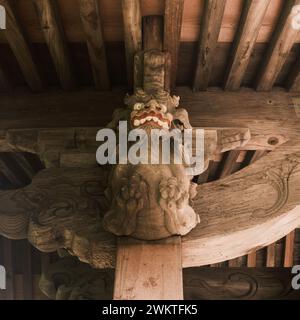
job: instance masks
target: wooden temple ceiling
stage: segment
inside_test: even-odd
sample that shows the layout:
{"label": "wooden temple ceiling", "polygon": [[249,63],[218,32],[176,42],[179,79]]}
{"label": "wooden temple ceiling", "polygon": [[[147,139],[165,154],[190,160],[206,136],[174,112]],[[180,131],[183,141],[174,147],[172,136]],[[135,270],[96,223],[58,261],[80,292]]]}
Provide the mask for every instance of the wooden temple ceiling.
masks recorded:
{"label": "wooden temple ceiling", "polygon": [[[165,18],[171,24],[165,28],[164,45],[166,50],[170,44],[173,52],[178,50],[177,63],[172,64],[178,70],[173,70],[177,85],[192,87],[196,90],[205,90],[209,87],[221,87],[227,90],[237,90],[241,85],[264,91],[271,90],[273,86],[279,86],[296,91],[300,90],[297,82],[300,38],[299,32],[290,30],[290,9],[298,1],[271,0],[256,1],[228,0],[209,1],[199,0],[187,0],[177,8],[177,17],[171,12],[173,19]],[[12,0],[1,0],[0,3],[7,7],[9,31],[1,30],[0,35],[1,63],[1,86],[4,91],[11,87],[28,85],[34,91],[45,91],[47,86],[60,86],[65,89],[94,85],[98,88],[107,89],[111,85],[126,85],[127,79],[126,58],[131,45],[128,36],[131,26],[122,21],[129,21],[126,17],[126,8],[122,8],[122,1],[96,1],[99,14],[90,20],[89,11],[94,9],[87,6],[85,1],[76,1],[76,7],[73,0],[44,1]],[[141,0],[140,12],[134,17],[154,15],[163,16],[169,12],[165,2],[160,0]],[[135,46],[141,45],[141,36],[137,32]],[[177,33],[181,34],[178,43],[171,36]],[[96,30],[93,29],[92,23],[96,23]]]}
{"label": "wooden temple ceiling", "polygon": [[[281,125],[286,125],[292,96],[300,93],[300,32],[291,29],[291,7],[300,4],[299,0],[209,0],[196,0],[174,1],[178,4],[174,7],[171,0],[140,0],[140,9],[134,5],[135,1],[123,1],[47,0],[0,0],[0,4],[6,7],[8,30],[0,30],[0,142],[3,137],[2,130],[20,128],[86,126],[103,126],[109,121],[114,108],[121,104],[124,94],[133,82],[132,54],[143,47],[141,32],[149,32],[146,17],[139,26],[138,17],[154,16],[155,35],[163,37],[164,49],[170,51],[172,59],[171,81],[175,92],[182,94],[182,101],[190,106],[191,122],[197,125],[220,126],[224,123],[230,125],[236,122],[242,123],[247,116],[247,112],[235,113],[242,102],[248,108],[254,108],[268,121],[259,123],[251,114],[248,119],[255,134],[270,130],[278,127],[275,145],[286,138],[281,131]],[[6,298],[44,298],[37,291],[34,275],[40,273],[42,264],[49,263],[49,256],[39,253],[23,241],[15,242],[1,238],[0,263],[4,261],[10,265],[11,287]],[[279,241],[242,257],[216,264],[210,267],[289,267],[300,262],[300,234],[298,229]],[[211,161],[207,171],[193,180],[200,184],[221,179],[249,165],[273,150],[271,134],[267,144],[258,139],[247,149],[227,152]],[[29,184],[34,175],[44,167],[37,156],[27,153],[4,153],[0,154],[0,189],[13,189]],[[24,259],[16,260],[13,253],[16,248],[25,248]],[[208,108],[215,110],[215,119],[209,118]],[[189,96],[191,90],[207,92]],[[186,295],[192,297],[198,295],[190,289]],[[237,91],[241,93],[237,101],[232,91]],[[21,282],[28,289],[19,290]],[[295,132],[289,129],[289,139]],[[156,32],[164,28],[164,35]],[[276,109],[277,114],[269,116]],[[144,43],[148,38],[144,34]]]}

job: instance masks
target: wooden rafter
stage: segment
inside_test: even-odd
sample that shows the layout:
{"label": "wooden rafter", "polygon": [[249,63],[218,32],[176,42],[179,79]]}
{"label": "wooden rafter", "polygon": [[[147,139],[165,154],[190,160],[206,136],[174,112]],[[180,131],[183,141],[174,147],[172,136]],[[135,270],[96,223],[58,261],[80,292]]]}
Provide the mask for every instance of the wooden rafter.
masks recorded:
{"label": "wooden rafter", "polygon": [[226,0],[206,0],[204,10],[200,31],[200,37],[198,51],[197,63],[193,87],[194,91],[202,90],[206,90],[208,86],[216,51],[216,48],[220,31],[226,2]]}
{"label": "wooden rafter", "polygon": [[271,90],[294,44],[296,39],[299,34],[299,30],[294,29],[292,26],[292,19],[294,16],[292,13],[293,6],[300,4],[300,0],[289,0],[284,2],[284,8],[282,12],[272,37],[269,44],[264,58],[262,62],[261,67],[258,74],[256,84],[255,86],[258,91],[267,91]]}
{"label": "wooden rafter", "polygon": [[43,81],[35,61],[26,36],[22,27],[19,21],[17,13],[15,8],[10,1],[6,0],[1,0],[0,4],[4,6],[6,10],[6,18],[7,28],[1,32],[3,32],[15,56],[22,71],[24,77],[31,90],[36,92],[38,91],[42,91],[44,87]]}
{"label": "wooden rafter", "polygon": [[250,60],[251,54],[253,51],[256,40],[266,12],[271,0],[248,0],[245,1],[241,19],[239,24],[228,64],[228,68],[225,80],[224,87],[227,90],[236,90],[240,88],[243,78]]}
{"label": "wooden rafter", "polygon": [[288,234],[285,238],[285,244],[284,263],[284,267],[292,267],[294,264],[294,248],[295,234],[295,230],[292,231],[292,232]]}
{"label": "wooden rafter", "polygon": [[171,57],[171,88],[175,88],[176,79],[177,75],[178,57],[180,41],[183,11],[184,4],[184,0],[166,0],[165,3],[164,28],[164,50],[170,53]]}
{"label": "wooden rafter", "polygon": [[142,20],[140,4],[140,0],[122,0],[123,23],[124,25],[124,34],[126,54],[127,78],[129,88],[133,88],[134,55],[142,49]]}
{"label": "wooden rafter", "polygon": [[149,16],[143,17],[143,49],[146,50],[151,50],[153,49],[158,50],[162,50],[163,48],[163,36],[164,28],[163,26],[164,20],[162,16],[155,15],[157,16]]}
{"label": "wooden rafter", "polygon": [[59,9],[56,0],[34,0],[35,6],[40,23],[42,29],[52,58],[55,66],[58,77],[62,86],[66,90],[73,90],[76,86],[76,82],[75,77],[73,73],[72,66],[70,58],[68,46],[65,35],[61,19],[60,20]]}
{"label": "wooden rafter", "polygon": [[86,38],[89,53],[90,61],[93,73],[94,81],[96,88],[100,90],[108,90],[110,87],[110,81],[108,72],[106,54],[106,50],[105,45],[103,39],[99,8],[98,1],[94,0],[78,0],[80,10],[80,14],[82,23]]}

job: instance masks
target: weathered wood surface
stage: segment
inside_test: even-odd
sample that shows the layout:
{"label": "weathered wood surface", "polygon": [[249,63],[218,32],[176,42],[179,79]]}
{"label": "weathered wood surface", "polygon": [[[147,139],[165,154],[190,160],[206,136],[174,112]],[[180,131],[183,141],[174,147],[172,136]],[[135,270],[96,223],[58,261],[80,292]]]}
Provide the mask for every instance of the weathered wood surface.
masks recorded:
{"label": "weathered wood surface", "polygon": [[299,30],[292,27],[292,20],[295,16],[292,11],[293,7],[300,4],[300,0],[288,0],[284,2],[284,7],[280,16],[264,57],[262,61],[258,76],[257,75],[256,88],[259,91],[266,91],[271,90],[287,58],[290,51],[296,40],[299,35]]}
{"label": "weathered wood surface", "polygon": [[234,43],[229,59],[228,68],[224,85],[226,90],[237,90],[239,89],[248,66],[251,55],[267,10],[271,0],[245,0],[240,22],[237,30],[238,30],[235,38]]}
{"label": "weathered wood surface", "polygon": [[124,28],[124,35],[126,54],[127,77],[128,83],[128,88],[132,88],[133,86],[134,59],[134,55],[142,49],[142,20],[140,4],[140,0],[122,0],[122,9]]}
{"label": "weathered wood surface", "polygon": [[156,16],[149,16],[143,17],[143,49],[146,50],[162,50],[163,48],[163,42],[164,24],[163,26],[164,21],[163,17],[158,15]]}
{"label": "weathered wood surface", "polygon": [[[198,186],[197,195],[192,204],[194,209],[201,216],[201,223],[187,235],[182,238],[182,263],[184,267],[207,265],[235,258],[272,243],[283,237],[300,225],[300,165],[299,145],[296,140],[285,144],[245,169],[224,179]],[[103,169],[98,168],[92,169],[66,168],[62,169],[49,169],[42,172],[35,177],[31,185],[23,189],[1,192],[0,232],[10,238],[16,239],[28,237],[32,244],[43,251],[53,251],[61,247],[65,247],[81,259],[96,267],[114,267],[115,245],[114,237],[102,230],[102,217],[107,209],[107,201],[103,194],[106,184]]]}
{"label": "weathered wood surface", "polygon": [[194,79],[193,88],[195,91],[202,90],[206,90],[208,86],[211,72],[213,67],[214,60],[216,52],[215,52],[217,44],[223,17],[226,1],[227,0],[206,0],[204,3],[204,11],[202,20],[200,28],[200,35],[198,51],[197,64]]}
{"label": "weathered wood surface", "polygon": [[0,33],[4,33],[12,51],[16,58],[21,69],[25,79],[31,90],[36,91],[42,91],[44,87],[44,82],[42,78],[39,70],[36,63],[23,28],[20,23],[19,19],[14,6],[11,1],[7,0],[1,0],[0,5],[4,6],[6,10],[6,18],[7,28]]}
{"label": "weathered wood surface", "polygon": [[75,257],[66,256],[51,264],[43,271],[39,282],[39,286],[42,292],[51,299],[56,300],[108,300],[113,298],[113,279],[114,277],[113,270],[108,270],[102,269],[102,270],[91,268],[88,264],[82,263]]}
{"label": "weathered wood surface", "polygon": [[[44,164],[46,168],[55,167],[79,167],[86,168],[98,166],[95,155],[97,149],[101,143],[96,141],[96,137],[97,133],[100,128],[94,127],[89,127],[85,128],[60,128],[38,129],[20,129],[3,131],[0,141],[0,152],[27,152],[37,154]],[[205,143],[205,162],[208,166],[208,161],[213,159],[216,154],[228,151],[237,148],[245,148],[250,138],[250,133],[248,128],[206,128],[204,133]],[[13,180],[13,184],[19,185],[19,182],[14,183],[14,172],[8,172],[8,176]],[[7,168],[4,164],[2,168]],[[193,146],[197,144],[194,141]],[[0,160],[0,168],[1,166],[1,158]]]}
{"label": "weathered wood surface", "polygon": [[99,168],[86,171],[75,169],[61,169],[58,173],[55,168],[43,171],[35,177],[32,184],[26,188],[10,191],[1,191],[0,234],[13,239],[27,239],[42,252],[53,252],[61,248],[66,248],[74,255],[78,256],[80,260],[87,262],[95,267],[102,268],[114,266],[115,256],[115,238],[110,234],[104,231],[102,227],[102,218],[107,209],[107,201],[104,195],[104,191],[106,187],[107,173]]}
{"label": "weathered wood surface", "polygon": [[86,36],[86,41],[88,48],[90,60],[91,68],[92,68],[95,86],[99,90],[108,90],[110,87],[110,82],[107,65],[106,50],[103,38],[99,7],[98,1],[94,0],[78,0],[80,10],[80,14],[83,28]]}
{"label": "weathered wood surface", "polygon": [[300,222],[299,202],[300,198],[299,180],[300,176],[299,145],[291,143],[287,143],[257,162],[235,174],[221,180],[203,185],[198,187],[198,197],[194,201],[194,208],[200,215],[202,222],[183,239],[183,266],[205,265],[238,257],[248,253],[254,249],[260,248],[272,243],[281,238],[296,228]]}
{"label": "weathered wood surface", "polygon": [[300,290],[293,290],[291,286],[293,275],[290,268],[253,268],[249,269],[245,268],[190,268],[184,270],[183,274],[184,284],[184,299],[211,300],[271,300],[284,299],[291,300],[300,298]]}
{"label": "weathered wood surface", "polygon": [[165,0],[164,27],[164,44],[163,46],[165,51],[169,52],[171,56],[171,79],[170,84],[171,88],[175,88],[176,79],[177,75],[178,57],[180,43],[180,39],[182,23],[183,12],[184,6],[184,0]]}
{"label": "weathered wood surface", "polygon": [[[281,143],[295,136],[299,130],[299,112],[292,99],[294,95],[281,91],[274,91],[270,93],[259,93],[253,94],[253,90],[242,90],[238,92],[224,92],[220,91],[193,93],[187,88],[177,88],[175,93],[181,96],[181,104],[188,110],[193,127],[237,127],[237,122],[240,127],[250,128],[251,138],[247,149],[273,149]],[[110,121],[114,109],[123,105],[123,99],[126,92],[124,89],[116,89],[111,92],[97,92],[89,90],[84,90],[72,93],[52,91],[48,93],[35,95],[19,92],[12,96],[5,94],[1,95],[0,129],[63,127],[103,127]],[[81,113],[84,106],[85,113]]]}
{"label": "weathered wood surface", "polygon": [[64,31],[63,26],[61,19],[59,15],[59,10],[56,1],[46,0],[34,0],[34,3],[40,23],[42,29],[44,33],[46,43],[47,43],[58,76],[62,87],[66,90],[71,90],[76,86],[76,82],[75,77],[73,73],[72,64],[70,58],[69,50]]}
{"label": "weathered wood surface", "polygon": [[119,238],[118,243],[116,267],[115,277],[114,296],[114,300],[183,300],[183,294],[182,266],[181,257],[181,241],[180,237],[173,237],[165,240],[154,241],[150,242],[135,240],[128,238]]}

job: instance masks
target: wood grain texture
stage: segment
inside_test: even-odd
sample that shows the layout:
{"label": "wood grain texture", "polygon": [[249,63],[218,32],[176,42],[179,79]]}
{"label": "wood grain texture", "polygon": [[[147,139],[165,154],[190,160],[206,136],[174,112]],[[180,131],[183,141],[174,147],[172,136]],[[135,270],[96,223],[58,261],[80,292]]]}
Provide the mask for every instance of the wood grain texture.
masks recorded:
{"label": "wood grain texture", "polygon": [[300,297],[300,290],[292,290],[291,283],[293,276],[290,268],[220,268],[190,268],[184,270],[183,276],[184,282],[184,299],[209,300],[290,300],[298,300]]}
{"label": "wood grain texture", "polygon": [[100,17],[99,6],[98,1],[94,0],[78,0],[79,7],[82,24],[86,37],[86,41],[88,48],[90,60],[91,68],[92,68],[95,86],[99,90],[108,90],[110,87],[110,82],[107,65],[106,50],[105,45],[103,39],[101,22]]}
{"label": "wood grain texture", "polygon": [[63,27],[61,19],[59,13],[59,9],[56,0],[33,0],[40,23],[42,29],[45,37],[45,40],[48,46],[54,65],[62,87],[66,90],[73,90],[76,86],[76,81],[73,73],[71,60],[70,59],[69,50]]}
{"label": "wood grain texture", "polygon": [[122,0],[122,9],[124,29],[124,35],[126,54],[127,78],[128,82],[128,86],[131,90],[133,86],[134,58],[135,54],[142,49],[142,20],[140,4],[140,0]]}
{"label": "wood grain texture", "polygon": [[181,241],[180,237],[174,237],[169,239],[152,242],[144,242],[127,238],[119,238],[118,243],[117,260],[115,277],[114,296],[114,300],[183,300],[183,294],[182,266],[181,257]]}
{"label": "wood grain texture", "polygon": [[226,0],[205,0],[204,9],[202,20],[200,28],[200,37],[198,51],[197,62],[193,86],[194,91],[202,90],[206,90],[208,86],[210,77],[212,70],[215,56],[215,52],[217,44],[221,26],[226,2]]}
{"label": "wood grain texture", "polygon": [[159,16],[158,15],[154,16],[151,16],[143,17],[143,49],[146,50],[162,50],[163,48],[163,41],[164,25],[164,21],[163,16]]}
{"label": "wood grain texture", "polygon": [[241,19],[239,23],[238,29],[230,55],[224,85],[225,90],[237,90],[240,88],[243,78],[248,66],[250,58],[252,53],[263,21],[270,2],[270,0],[246,0],[244,3]]}
{"label": "wood grain texture", "polygon": [[44,87],[44,83],[39,70],[37,66],[28,41],[23,28],[20,23],[16,10],[11,1],[5,0],[1,0],[0,5],[4,6],[6,10],[6,18],[7,28],[1,32],[3,32],[18,63],[22,71],[24,77],[27,83],[31,90],[37,92],[42,91]]}
{"label": "wood grain texture", "polygon": [[171,57],[171,88],[175,88],[177,73],[178,60],[178,56],[180,41],[181,29],[184,4],[184,0],[165,0],[164,27],[164,50],[170,53]]}
{"label": "wood grain texture", "polygon": [[[239,257],[253,250],[263,247],[276,241],[296,228],[299,223],[299,207],[300,191],[296,182],[299,177],[299,147],[291,142],[284,145],[264,158],[241,171],[222,180],[198,187],[198,197],[194,202],[194,208],[200,215],[202,222],[183,239],[183,265],[186,261],[195,263],[195,265],[205,265]],[[247,227],[243,228],[238,219],[247,219]],[[194,255],[190,245],[192,242],[195,247]],[[189,254],[184,247],[187,242]],[[242,193],[238,193],[239,187],[243,189]],[[214,212],[218,213],[213,218]],[[196,240],[200,235],[201,239]],[[220,200],[219,205],[216,200]]]}
{"label": "wood grain texture", "polygon": [[[193,202],[193,208],[201,216],[201,223],[182,239],[182,266],[186,267],[206,265],[236,258],[275,242],[291,232],[300,224],[299,206],[300,192],[299,186],[300,170],[299,140],[294,140],[283,145],[260,160],[238,172],[224,179],[198,186],[197,195]],[[38,174],[31,185],[23,189],[1,192],[0,233],[10,238],[18,239],[28,237],[32,244],[41,250],[50,252],[65,247],[82,260],[96,267],[113,267],[116,247],[112,236],[101,229],[102,213],[107,211],[107,204],[103,192],[106,187],[106,179],[101,168],[86,169],[70,168],[57,169],[48,169]],[[53,216],[54,212],[60,212],[62,214]],[[39,213],[39,223],[35,222]],[[33,220],[32,212],[36,212]],[[58,234],[60,241],[56,241]]]}
{"label": "wood grain texture", "polygon": [[295,230],[294,230],[286,236],[285,240],[285,244],[284,261],[284,267],[292,267],[294,264],[294,248],[295,234]]}
{"label": "wood grain texture", "polygon": [[[247,259],[247,267],[256,267],[257,258],[257,254],[256,250],[254,250],[248,254]],[[260,159],[268,153],[264,150],[256,150],[253,155],[250,161],[250,165],[252,162],[252,164],[256,162],[256,161]]]}
{"label": "wood grain texture", "polygon": [[[242,127],[249,128],[251,133],[251,139],[246,148],[254,150],[272,150],[279,145],[292,138],[297,134],[299,127],[299,119],[296,113],[296,108],[292,108],[293,103],[291,94],[280,90],[269,93],[256,93],[252,90],[241,90],[237,92],[229,92],[217,91],[193,93],[189,88],[179,87],[174,92],[181,97],[181,104],[187,109],[194,127],[236,127],[237,123]],[[34,95],[21,91],[15,92],[14,96],[7,94],[1,94],[0,129],[63,127],[102,127],[111,121],[113,111],[118,107],[124,105],[123,100],[127,89],[119,88],[108,92],[98,92],[89,89],[85,89],[70,93],[53,90],[47,93]],[[102,104],[106,108],[99,108]],[[83,107],[85,112],[81,113]]]}
{"label": "wood grain texture", "polygon": [[276,243],[271,243],[267,248],[266,266],[267,267],[275,267],[276,259],[275,254],[276,256]]}
{"label": "wood grain texture", "polygon": [[269,44],[264,58],[261,65],[257,78],[256,85],[256,89],[259,91],[267,91],[271,90],[286,60],[289,53],[299,34],[299,30],[293,29],[292,26],[292,22],[293,14],[291,13],[293,6],[300,4],[300,0],[288,0],[284,2],[284,7],[272,37]]}

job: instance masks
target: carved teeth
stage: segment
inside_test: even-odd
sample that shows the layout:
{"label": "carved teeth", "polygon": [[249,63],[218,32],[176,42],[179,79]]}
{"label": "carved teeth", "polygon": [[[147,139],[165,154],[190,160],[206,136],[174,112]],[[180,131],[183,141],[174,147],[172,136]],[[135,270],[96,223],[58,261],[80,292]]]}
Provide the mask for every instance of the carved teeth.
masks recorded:
{"label": "carved teeth", "polygon": [[140,125],[140,121],[136,119],[135,121],[134,119],[134,126],[136,126],[136,127]]}

